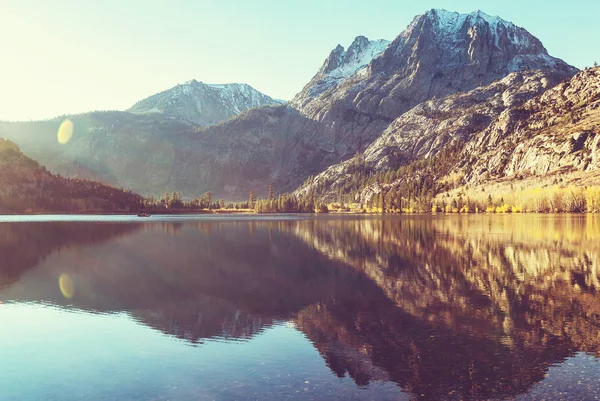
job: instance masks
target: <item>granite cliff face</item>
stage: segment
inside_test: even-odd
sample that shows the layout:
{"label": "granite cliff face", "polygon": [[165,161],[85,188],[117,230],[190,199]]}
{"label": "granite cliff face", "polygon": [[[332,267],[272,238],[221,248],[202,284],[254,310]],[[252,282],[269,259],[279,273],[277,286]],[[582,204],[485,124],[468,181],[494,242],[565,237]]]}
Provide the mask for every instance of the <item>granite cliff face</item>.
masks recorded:
{"label": "granite cliff face", "polygon": [[[560,73],[539,70],[513,73],[503,79],[465,93],[459,93],[437,100],[423,102],[394,120],[382,134],[365,149],[361,156],[368,167],[375,172],[385,171],[409,163],[414,160],[434,157],[448,146],[457,142],[467,143],[494,122],[497,116],[514,107],[520,107],[524,102],[557,84],[564,75]],[[333,165],[301,187],[296,193],[303,194],[316,188],[328,188],[323,198],[329,201],[334,201],[339,190],[352,176],[354,158],[341,163]],[[368,197],[372,192],[371,188],[364,196]]]}
{"label": "granite cliff face", "polygon": [[500,178],[519,176],[543,176],[560,172],[581,172],[594,175],[600,168],[600,67],[580,72],[572,78],[549,90],[518,107],[512,107],[500,114],[491,125],[474,137],[465,149],[465,156],[470,154],[482,156],[457,166],[456,169],[464,173],[466,183],[479,183],[485,177]]}
{"label": "granite cliff face", "polygon": [[[368,161],[379,169],[390,168],[414,159],[433,155],[455,140],[469,141],[483,131],[503,113],[517,113],[521,104],[576,73],[575,68],[549,55],[541,42],[525,30],[497,17],[491,17],[479,11],[467,15],[440,10],[431,10],[419,16],[391,43],[384,40],[371,41],[359,35],[347,49],[338,46],[333,50],[313,79],[286,105],[249,108],[276,102],[254,94],[240,104],[223,100],[236,89],[250,93],[250,89],[217,87],[193,81],[139,102],[128,113],[114,112],[72,117],[79,129],[71,142],[64,147],[52,143],[56,131],[48,128],[61,122],[0,124],[0,134],[20,143],[24,151],[61,174],[96,179],[130,188],[141,193],[158,195],[165,191],[180,191],[189,198],[209,190],[225,199],[245,199],[250,189],[264,197],[270,184],[279,192],[295,190],[309,176],[323,172],[333,183],[345,169],[339,164],[364,151]],[[222,100],[223,107],[205,107],[204,98]],[[201,127],[240,112],[237,116],[217,124]],[[488,134],[482,134],[479,143],[487,143]],[[489,143],[486,149],[495,152]]]}

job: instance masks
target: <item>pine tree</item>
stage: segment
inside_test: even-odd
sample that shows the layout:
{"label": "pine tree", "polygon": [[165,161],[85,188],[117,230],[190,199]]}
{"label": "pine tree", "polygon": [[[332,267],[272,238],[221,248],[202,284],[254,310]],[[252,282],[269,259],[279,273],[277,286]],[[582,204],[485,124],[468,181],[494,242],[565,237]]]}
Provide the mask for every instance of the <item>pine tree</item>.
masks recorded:
{"label": "pine tree", "polygon": [[256,201],[256,198],[255,193],[253,189],[250,190],[249,199],[249,205],[248,205],[250,209],[254,209]]}
{"label": "pine tree", "polygon": [[273,201],[275,197],[274,192],[273,186],[271,185],[269,185],[269,192],[268,199],[271,203]]}
{"label": "pine tree", "polygon": [[171,198],[170,199],[170,194],[167,192],[165,192],[161,198],[161,202],[167,205],[168,205]]}

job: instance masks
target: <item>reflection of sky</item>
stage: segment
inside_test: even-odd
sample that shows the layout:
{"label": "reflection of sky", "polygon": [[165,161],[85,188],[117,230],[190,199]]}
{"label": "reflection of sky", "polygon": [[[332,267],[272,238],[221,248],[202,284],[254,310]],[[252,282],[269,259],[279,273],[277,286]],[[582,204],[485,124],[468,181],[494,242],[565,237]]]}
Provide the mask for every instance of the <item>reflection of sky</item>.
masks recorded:
{"label": "reflection of sky", "polygon": [[[367,395],[364,389],[358,389],[350,378],[339,379],[333,375],[311,343],[292,324],[279,324],[245,342],[231,342],[211,340],[197,347],[138,324],[125,313],[110,315],[80,313],[37,304],[1,304],[0,309],[0,377],[3,384],[0,399],[12,400],[127,399],[256,399],[260,398],[279,399],[329,399],[334,395],[342,399],[354,399]],[[370,387],[369,397],[397,399],[401,392],[393,383],[374,383]]]}

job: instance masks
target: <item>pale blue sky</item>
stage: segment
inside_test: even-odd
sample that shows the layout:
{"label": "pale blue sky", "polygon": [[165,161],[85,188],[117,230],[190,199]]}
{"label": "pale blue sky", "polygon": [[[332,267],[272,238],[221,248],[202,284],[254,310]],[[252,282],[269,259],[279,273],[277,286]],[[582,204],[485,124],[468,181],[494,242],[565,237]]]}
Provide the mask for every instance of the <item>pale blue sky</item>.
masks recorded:
{"label": "pale blue sky", "polygon": [[347,0],[174,0],[166,1],[138,0],[0,0],[0,120],[15,120],[47,118],[62,114],[108,109],[125,109],[140,99],[193,78],[208,83],[246,82],[274,98],[290,99],[312,77],[328,54],[339,43],[347,47],[358,34],[374,39],[394,39],[415,16],[431,8],[442,8],[465,13],[480,9],[491,15],[497,15],[527,29],[544,43],[551,54],[581,68],[600,60],[600,1],[582,0],[559,1],[549,0],[455,1]]}

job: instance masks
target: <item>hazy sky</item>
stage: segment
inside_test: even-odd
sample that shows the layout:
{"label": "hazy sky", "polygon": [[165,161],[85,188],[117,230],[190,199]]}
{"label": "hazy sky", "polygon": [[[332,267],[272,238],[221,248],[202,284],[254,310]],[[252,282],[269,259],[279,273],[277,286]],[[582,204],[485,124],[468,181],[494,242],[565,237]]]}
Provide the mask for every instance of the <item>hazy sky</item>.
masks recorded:
{"label": "hazy sky", "polygon": [[125,109],[140,99],[193,78],[208,83],[244,82],[275,98],[289,99],[309,81],[332,49],[339,43],[347,47],[358,34],[373,39],[394,39],[415,16],[431,8],[442,8],[465,13],[480,9],[491,15],[498,15],[526,28],[543,42],[551,54],[581,68],[600,60],[600,1],[511,0],[485,1],[323,0],[164,0],[0,0],[0,120],[40,119],[64,114],[107,109]]}

